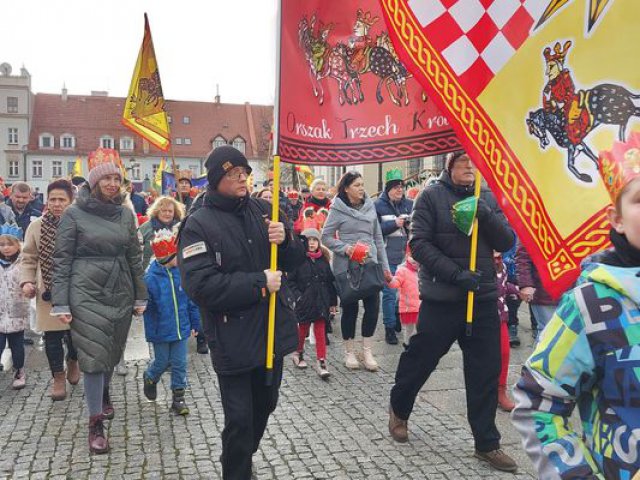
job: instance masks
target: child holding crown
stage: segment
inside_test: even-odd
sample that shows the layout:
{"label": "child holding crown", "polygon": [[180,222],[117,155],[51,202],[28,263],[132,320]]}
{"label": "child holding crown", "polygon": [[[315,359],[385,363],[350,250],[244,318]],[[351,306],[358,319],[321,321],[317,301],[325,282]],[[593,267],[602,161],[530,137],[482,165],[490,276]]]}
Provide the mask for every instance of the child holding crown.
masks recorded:
{"label": "child holding crown", "polygon": [[176,258],[177,249],[175,233],[167,229],[162,229],[156,233],[151,245],[155,258],[150,264],[145,276],[149,296],[147,308],[144,314],[146,340],[153,345],[154,357],[143,376],[143,391],[148,400],[157,399],[157,384],[162,374],[171,366],[171,387],[173,394],[172,410],[178,415],[186,415],[190,413],[185,401],[185,390],[187,386],[187,357],[189,336],[195,336],[200,327],[200,317],[198,308],[187,296],[181,286],[181,281]]}
{"label": "child holding crown", "polygon": [[[583,262],[583,270],[575,288],[565,294],[533,353],[523,368],[522,376],[515,389],[516,407],[513,412],[513,422],[523,437],[524,445],[538,471],[539,478],[630,479],[640,470],[640,342],[640,189],[640,133],[633,133],[628,143],[617,142],[611,151],[601,152],[599,166],[601,175],[612,201],[608,214],[611,225],[610,237],[614,248],[594,255]],[[577,404],[582,422],[582,433],[575,431],[569,418]]]}

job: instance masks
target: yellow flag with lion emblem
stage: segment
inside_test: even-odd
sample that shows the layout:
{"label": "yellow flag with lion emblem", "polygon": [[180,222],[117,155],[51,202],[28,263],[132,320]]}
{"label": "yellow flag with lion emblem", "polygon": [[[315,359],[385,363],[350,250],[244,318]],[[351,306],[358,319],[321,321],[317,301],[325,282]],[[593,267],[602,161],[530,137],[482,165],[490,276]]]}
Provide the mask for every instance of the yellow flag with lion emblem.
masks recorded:
{"label": "yellow flag with lion emblem", "polygon": [[600,152],[611,149],[614,142],[627,140],[632,133],[640,130],[640,69],[636,60],[640,0],[379,0],[394,46],[403,63],[448,118],[458,137],[500,202],[501,206],[536,265],[544,286],[555,298],[571,286],[579,273],[581,262],[591,254],[609,246],[609,225],[606,210],[610,200],[599,174]]}
{"label": "yellow flag with lion emblem", "polygon": [[159,72],[147,16],[145,13],[145,30],[142,45],[139,52],[123,114],[122,123],[157,147],[164,151],[168,150],[170,143],[169,123],[165,107],[165,101],[162,90]]}

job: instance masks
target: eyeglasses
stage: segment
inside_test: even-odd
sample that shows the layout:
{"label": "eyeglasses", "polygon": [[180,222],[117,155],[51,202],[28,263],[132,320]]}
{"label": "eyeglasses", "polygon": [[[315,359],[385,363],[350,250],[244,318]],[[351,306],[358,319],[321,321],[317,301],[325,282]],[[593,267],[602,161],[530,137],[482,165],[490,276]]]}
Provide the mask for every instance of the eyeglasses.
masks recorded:
{"label": "eyeglasses", "polygon": [[245,178],[245,179],[249,177],[250,173],[249,172],[246,168],[242,167],[238,167],[233,169],[227,173],[226,172],[226,177],[234,181],[238,181],[243,174]]}

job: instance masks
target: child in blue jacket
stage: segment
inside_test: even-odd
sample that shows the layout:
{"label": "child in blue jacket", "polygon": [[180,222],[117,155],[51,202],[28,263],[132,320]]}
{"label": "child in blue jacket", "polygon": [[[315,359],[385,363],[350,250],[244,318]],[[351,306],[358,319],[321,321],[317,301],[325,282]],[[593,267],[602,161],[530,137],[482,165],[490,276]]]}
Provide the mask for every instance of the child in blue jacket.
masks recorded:
{"label": "child in blue jacket", "polygon": [[200,316],[198,308],[188,297],[182,288],[179,271],[177,267],[175,236],[171,231],[164,229],[157,232],[151,244],[155,258],[150,264],[144,276],[148,291],[148,303],[144,315],[145,335],[148,342],[152,343],[154,351],[154,358],[143,375],[144,393],[148,400],[155,400],[157,396],[157,383],[167,368],[171,367],[171,388],[173,393],[172,410],[179,415],[188,415],[189,411],[184,398],[187,381],[187,362],[188,342],[189,336],[195,336],[200,327]]}

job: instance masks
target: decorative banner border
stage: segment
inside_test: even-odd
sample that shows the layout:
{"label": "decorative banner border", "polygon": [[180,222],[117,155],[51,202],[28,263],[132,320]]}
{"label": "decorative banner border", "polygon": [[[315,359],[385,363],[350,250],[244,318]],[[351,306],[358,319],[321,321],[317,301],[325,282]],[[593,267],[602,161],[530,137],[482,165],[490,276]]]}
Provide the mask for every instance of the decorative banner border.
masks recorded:
{"label": "decorative banner border", "polygon": [[440,134],[424,135],[410,139],[405,139],[348,146],[338,144],[332,145],[304,142],[284,136],[280,137],[279,148],[281,156],[291,163],[295,163],[336,166],[337,165],[379,163],[393,158],[397,160],[405,160],[442,154],[461,148],[460,142],[451,130]]}
{"label": "decorative banner border", "polygon": [[471,156],[480,160],[478,167],[493,191],[497,193],[502,207],[537,266],[546,265],[546,269],[538,269],[542,282],[551,295],[557,297],[572,285],[578,275],[581,259],[609,245],[609,230],[605,209],[598,212],[567,238],[562,237],[551,220],[538,191],[521,164],[480,104],[468,96],[440,54],[426,38],[407,5],[406,0],[381,0],[390,33],[404,48],[397,50],[401,59],[409,69],[416,68],[412,73],[428,82],[435,93],[431,98],[454,119],[453,126],[467,151],[476,154]]}

